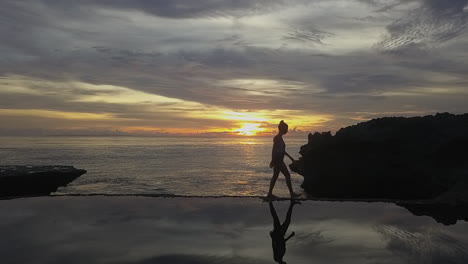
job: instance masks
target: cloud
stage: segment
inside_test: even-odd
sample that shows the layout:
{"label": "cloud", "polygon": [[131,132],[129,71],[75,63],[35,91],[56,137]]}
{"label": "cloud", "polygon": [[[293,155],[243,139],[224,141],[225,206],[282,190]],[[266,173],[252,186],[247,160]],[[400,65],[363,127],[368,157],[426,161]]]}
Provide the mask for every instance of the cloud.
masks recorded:
{"label": "cloud", "polygon": [[335,34],[327,32],[311,28],[313,29],[295,29],[293,30],[285,36],[284,35],[283,39],[287,40],[303,42],[310,42],[323,45],[323,40],[327,38],[331,37]]}
{"label": "cloud", "polygon": [[[319,117],[327,117],[328,121],[319,124],[325,129],[351,124],[364,113],[431,113],[439,111],[468,112],[465,102],[468,71],[465,48],[468,42],[465,32],[467,14],[465,1],[316,1],[307,3],[299,0],[291,4],[280,1],[226,1],[204,0],[195,4],[191,1],[100,1],[84,0],[67,3],[49,0],[13,1],[2,1],[0,31],[2,38],[0,45],[1,109],[32,109],[63,112],[107,114],[123,119],[138,119],[130,122],[136,127],[167,126],[172,119],[176,128],[185,124],[207,128],[213,125],[233,125],[211,117],[219,111],[268,113],[268,117],[292,119],[313,123]],[[313,129],[305,124],[298,130]],[[287,113],[301,116],[280,116]],[[75,86],[81,83],[89,88]],[[30,78],[29,82],[18,82]]]}
{"label": "cloud", "polygon": [[[195,2],[188,0],[180,0],[166,1],[156,0],[157,1],[146,0],[79,0],[72,3],[65,3],[59,0],[39,0],[35,1],[24,1],[26,2],[44,6],[68,14],[75,15],[80,13],[84,14],[92,10],[90,10],[82,7],[94,8],[92,7],[125,10],[133,10],[147,13],[151,15],[168,18],[181,19],[205,17],[220,17],[227,16],[238,17],[254,15],[269,12],[287,4],[297,4],[305,1],[295,1],[291,2],[282,0],[202,0]],[[7,0],[7,4],[11,6],[18,6],[13,1]]]}
{"label": "cloud", "polygon": [[410,11],[403,17],[390,24],[387,28],[389,36],[376,44],[378,48],[384,50],[395,50],[409,48],[429,48],[438,46],[461,35],[465,32],[468,21],[468,12],[464,9],[468,4],[468,0],[456,0],[452,1],[436,0],[425,0],[420,3],[420,6]]}
{"label": "cloud", "polygon": [[[100,5],[106,7],[136,9],[156,16],[172,18],[185,18],[208,17],[231,16],[235,17],[252,15],[267,12],[280,6],[286,4],[283,0],[229,0],[203,0],[195,2],[188,0],[160,1],[140,0],[133,1],[122,0],[116,1],[88,1],[95,5]],[[58,1],[50,1],[54,3]]]}
{"label": "cloud", "polygon": [[407,5],[416,2],[420,1],[418,0],[389,0],[391,1],[383,0],[358,0],[358,1],[366,4],[374,8],[376,12],[388,12],[393,10],[403,5]]}

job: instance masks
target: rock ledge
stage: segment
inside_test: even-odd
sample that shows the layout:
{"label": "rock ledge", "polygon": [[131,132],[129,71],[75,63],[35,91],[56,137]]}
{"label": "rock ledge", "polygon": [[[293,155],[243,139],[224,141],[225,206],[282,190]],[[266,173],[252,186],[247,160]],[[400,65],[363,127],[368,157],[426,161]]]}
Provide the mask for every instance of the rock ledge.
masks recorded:
{"label": "rock ledge", "polygon": [[0,166],[0,197],[10,197],[33,196],[49,195],[51,193],[57,191],[57,188],[61,186],[65,186],[80,176],[86,173],[86,170],[81,169],[77,169],[72,166],[14,166]]}

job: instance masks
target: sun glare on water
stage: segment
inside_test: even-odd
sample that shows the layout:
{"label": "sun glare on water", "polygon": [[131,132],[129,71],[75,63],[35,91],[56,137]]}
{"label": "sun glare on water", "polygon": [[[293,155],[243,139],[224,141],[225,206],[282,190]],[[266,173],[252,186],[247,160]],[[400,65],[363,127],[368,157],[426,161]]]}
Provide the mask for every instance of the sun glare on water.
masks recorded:
{"label": "sun glare on water", "polygon": [[251,136],[253,136],[260,132],[264,131],[264,129],[262,128],[260,128],[260,124],[250,123],[244,123],[242,127],[233,131],[240,135]]}

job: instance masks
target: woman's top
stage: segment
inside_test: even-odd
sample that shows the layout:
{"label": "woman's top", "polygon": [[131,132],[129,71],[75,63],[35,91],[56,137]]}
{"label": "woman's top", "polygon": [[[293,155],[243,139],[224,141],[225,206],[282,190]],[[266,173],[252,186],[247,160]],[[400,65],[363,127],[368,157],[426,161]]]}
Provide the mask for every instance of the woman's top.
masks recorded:
{"label": "woman's top", "polygon": [[285,143],[283,139],[280,135],[276,135],[273,140],[272,159],[272,160],[274,163],[281,162],[283,161],[285,153],[285,149],[286,149]]}

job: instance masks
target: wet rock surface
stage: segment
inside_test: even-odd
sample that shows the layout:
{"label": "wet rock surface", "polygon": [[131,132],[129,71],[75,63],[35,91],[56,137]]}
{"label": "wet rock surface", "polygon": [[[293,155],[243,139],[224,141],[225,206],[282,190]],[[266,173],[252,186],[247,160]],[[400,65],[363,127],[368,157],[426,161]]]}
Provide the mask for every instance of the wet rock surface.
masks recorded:
{"label": "wet rock surface", "polygon": [[65,186],[80,176],[86,173],[86,170],[81,169],[77,169],[72,166],[0,166],[0,197],[4,198],[7,197],[32,196],[47,195],[56,191],[58,187]]}
{"label": "wet rock surface", "polygon": [[292,170],[304,176],[303,189],[313,197],[346,198],[425,199],[426,204],[450,204],[453,208],[468,202],[468,144],[468,114],[458,115],[444,113],[430,116],[406,118],[400,117],[391,117],[375,119],[352,126],[340,129],[334,136],[330,132],[310,134],[308,140],[308,144],[301,147],[301,158],[290,166]]}

